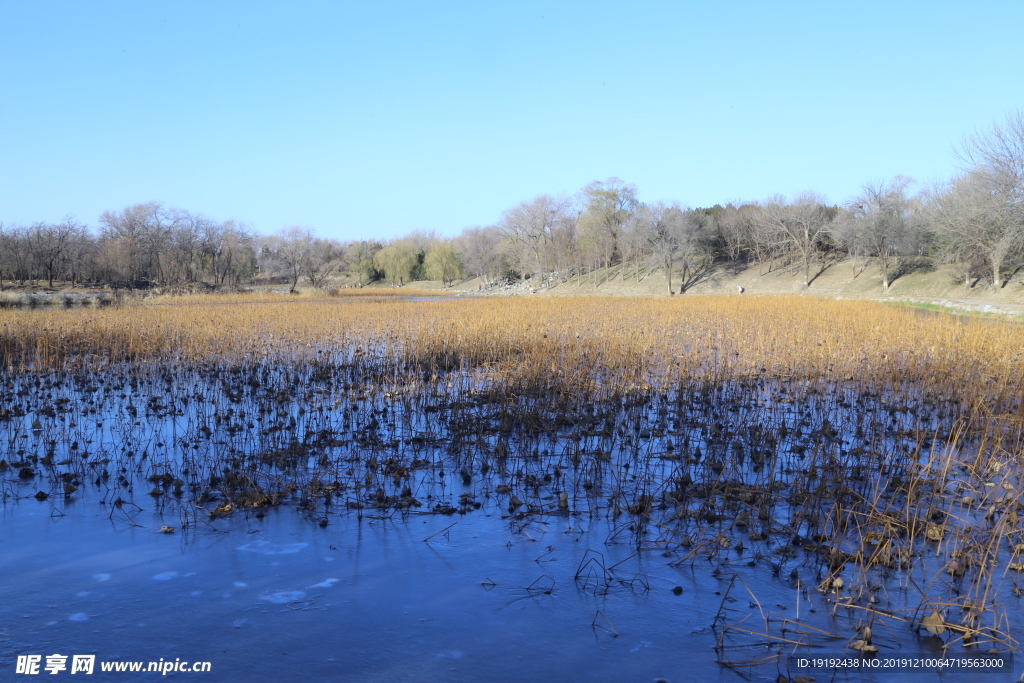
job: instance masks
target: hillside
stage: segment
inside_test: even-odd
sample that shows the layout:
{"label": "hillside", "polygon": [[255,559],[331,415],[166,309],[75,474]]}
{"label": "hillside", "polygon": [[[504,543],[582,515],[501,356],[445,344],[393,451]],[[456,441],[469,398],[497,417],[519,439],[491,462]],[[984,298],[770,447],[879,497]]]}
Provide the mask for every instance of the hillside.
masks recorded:
{"label": "hillside", "polygon": [[[830,263],[812,282],[806,293],[818,297],[867,299],[931,303],[967,310],[1024,313],[1024,280],[1019,273],[1003,288],[995,291],[983,281],[975,282],[967,289],[955,267],[945,265],[930,269],[923,269],[898,277],[891,285],[888,292],[883,293],[881,278],[876,267],[863,268],[861,260],[854,269],[851,259]],[[663,270],[641,271],[638,282],[635,271],[616,267],[595,273],[586,275],[579,284],[575,279],[549,287],[535,286],[529,281],[508,286],[486,287],[476,278],[457,283],[446,291],[458,294],[471,295],[593,296],[657,297],[668,296],[667,282]],[[705,295],[737,296],[739,286],[744,289],[743,295],[786,294],[803,293],[802,270],[797,267],[774,268],[771,272],[754,266],[736,270],[725,264],[705,274],[689,287],[682,296]],[[409,286],[418,289],[445,290],[438,282],[416,282]],[[678,276],[673,283],[678,293]]]}
{"label": "hillside", "polygon": [[[804,290],[801,268],[795,266],[775,267],[770,271],[754,266],[737,269],[728,264],[720,265],[693,278],[683,294],[679,293],[680,282],[678,275],[673,279],[674,296],[748,296],[790,294],[805,294],[813,297],[879,300],[986,313],[1024,314],[1024,272],[1017,272],[1005,287],[995,291],[984,281],[976,281],[966,288],[956,266],[948,265],[919,269],[895,279],[884,293],[877,266],[863,267],[863,261],[842,260],[830,263],[812,279],[810,287]],[[536,278],[510,284],[486,284],[480,278],[465,279],[447,288],[438,281],[415,281],[396,288],[381,280],[359,288],[354,279],[336,278],[323,289],[299,286],[300,300],[319,299],[350,292],[357,288],[364,293],[377,291],[398,294],[434,293],[455,296],[506,296],[669,297],[665,271],[641,269],[639,274],[631,267],[616,266],[589,273],[579,280],[558,281],[546,287]],[[128,292],[95,285],[72,287],[67,283],[57,283],[53,289],[36,283],[18,286],[8,284],[0,290],[0,308],[11,308],[59,305],[64,307],[111,304],[122,300],[161,299],[169,295],[174,298],[184,293],[201,295],[242,291],[266,295],[288,296],[289,286],[261,284],[224,288],[201,284],[166,289],[158,288]]]}

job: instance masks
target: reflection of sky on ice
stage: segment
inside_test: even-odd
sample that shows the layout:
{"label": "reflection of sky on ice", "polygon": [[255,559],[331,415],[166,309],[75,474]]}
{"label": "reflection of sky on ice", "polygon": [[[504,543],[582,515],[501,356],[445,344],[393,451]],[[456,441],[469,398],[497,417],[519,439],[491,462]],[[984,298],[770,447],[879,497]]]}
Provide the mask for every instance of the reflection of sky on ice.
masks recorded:
{"label": "reflection of sky on ice", "polygon": [[309,545],[304,543],[280,544],[262,540],[248,543],[239,547],[238,550],[247,552],[251,552],[263,555],[273,555],[292,554],[300,552]]}
{"label": "reflection of sky on ice", "polygon": [[[83,502],[69,503],[66,516],[50,519],[47,506],[32,501],[7,509],[0,525],[0,540],[7,551],[0,558],[0,622],[6,625],[8,653],[96,653],[98,658],[208,660],[224,675],[287,679],[300,661],[305,678],[331,680],[539,680],[543,679],[688,680],[689,673],[699,669],[702,680],[725,680],[713,665],[713,635],[691,633],[696,623],[711,623],[713,606],[698,604],[696,577],[683,578],[663,561],[646,568],[653,587],[649,593],[621,590],[602,597],[576,588],[571,577],[586,548],[605,539],[562,533],[573,523],[565,519],[534,525],[529,536],[512,535],[499,517],[461,517],[451,532],[424,544],[423,539],[451,524],[451,517],[414,516],[405,521],[359,521],[343,516],[324,531],[285,508],[271,510],[262,522],[240,514],[218,521],[217,528],[166,535],[156,531],[168,521],[144,511],[135,518],[140,527],[112,526],[105,514],[91,515]],[[608,615],[621,637],[590,627],[597,609]],[[556,581],[551,595],[524,589],[545,573]],[[671,586],[689,581],[684,597],[673,596]],[[623,547],[617,560],[628,560],[633,550]],[[536,562],[551,544],[556,550]]]}
{"label": "reflection of sky on ice", "polygon": [[275,604],[286,604],[299,601],[306,597],[306,592],[302,591],[280,591],[273,593],[260,595],[258,599]]}

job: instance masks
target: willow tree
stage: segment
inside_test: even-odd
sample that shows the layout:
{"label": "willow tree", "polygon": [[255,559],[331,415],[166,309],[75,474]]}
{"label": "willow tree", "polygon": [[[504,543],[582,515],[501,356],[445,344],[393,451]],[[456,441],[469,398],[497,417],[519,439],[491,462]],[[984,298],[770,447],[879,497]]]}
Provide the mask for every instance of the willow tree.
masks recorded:
{"label": "willow tree", "polygon": [[385,278],[392,283],[393,287],[403,285],[412,278],[413,269],[418,265],[419,254],[414,244],[407,240],[398,240],[380,250],[373,258],[373,262],[376,268],[385,274]]}
{"label": "willow tree", "polygon": [[448,287],[462,274],[462,265],[454,248],[449,242],[438,241],[429,247],[424,257],[424,266],[427,274],[431,279],[442,281],[443,286]]}

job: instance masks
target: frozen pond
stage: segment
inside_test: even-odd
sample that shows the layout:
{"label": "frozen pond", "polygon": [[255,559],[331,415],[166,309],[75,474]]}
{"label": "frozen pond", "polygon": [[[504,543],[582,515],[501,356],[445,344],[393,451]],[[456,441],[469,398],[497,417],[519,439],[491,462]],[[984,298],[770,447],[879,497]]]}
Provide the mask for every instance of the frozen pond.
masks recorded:
{"label": "frozen pond", "polygon": [[[96,654],[98,660],[166,660],[209,661],[218,680],[293,680],[298,675],[311,680],[393,681],[568,680],[734,680],[735,675],[716,666],[710,653],[716,640],[709,627],[718,605],[700,597],[722,587],[703,572],[672,569],[664,558],[630,557],[634,550],[603,547],[604,531],[584,530],[567,518],[532,524],[510,537],[507,523],[495,516],[413,517],[406,521],[341,518],[323,530],[287,508],[272,510],[262,520],[238,515],[186,533],[164,534],[158,528],[176,520],[146,512],[136,516],[137,528],[115,523],[91,510],[67,508],[64,517],[51,518],[47,504],[31,501],[5,513],[0,531],[2,585],[0,589],[0,620],[5,653]],[[600,548],[608,563],[621,562],[618,575],[645,573],[641,580],[600,590],[572,578],[588,547]],[[117,673],[110,680],[149,680],[154,674]],[[15,664],[9,654],[2,663],[9,673]],[[456,525],[427,542],[423,540],[457,521]]]}
{"label": "frozen pond", "polygon": [[[462,680],[763,681],[804,673],[787,666],[787,656],[852,656],[868,625],[880,657],[982,653],[1021,635],[1018,548],[1011,545],[1021,482],[1006,457],[996,454],[984,470],[969,468],[975,447],[966,438],[949,445],[959,407],[924,397],[912,401],[836,387],[762,379],[638,394],[579,405],[489,391],[477,377],[458,377],[444,390],[377,389],[353,364],[313,363],[297,366],[9,377],[1,397],[0,626],[5,674],[16,670],[18,656],[95,655],[98,680],[152,680],[155,672],[99,671],[112,662],[210,662],[210,675],[227,680],[458,681]],[[905,672],[855,672],[838,674],[834,680],[903,680]],[[985,680],[973,671],[944,673],[940,680]],[[938,635],[924,630],[931,610],[939,614]]]}
{"label": "frozen pond", "polygon": [[[660,555],[637,554],[628,546],[607,546],[603,524],[585,530],[568,518],[530,524],[513,536],[499,516],[463,516],[448,531],[423,541],[452,523],[449,517],[425,516],[402,521],[343,518],[322,530],[287,508],[273,510],[261,520],[238,515],[186,533],[164,534],[158,528],[175,520],[148,512],[136,516],[137,527],[113,523],[104,515],[69,506],[64,517],[52,518],[45,503],[31,502],[5,512],[0,530],[2,585],[0,589],[0,631],[6,653],[95,654],[98,661],[209,661],[218,680],[241,680],[448,681],[508,680],[699,681],[770,680],[760,668],[752,679],[715,663],[712,623],[730,579],[709,574],[706,565],[673,567]],[[782,601],[764,606],[776,613],[796,615],[799,609],[793,584],[783,587],[768,569],[745,571],[745,581],[756,595]],[[596,572],[584,581],[573,577],[595,547],[622,580],[598,587]],[[151,680],[155,673],[97,673],[99,680]],[[736,592],[726,598],[737,613],[749,612],[750,595]],[[900,643],[905,650],[927,652],[936,645],[926,638]],[[941,680],[1009,680],[996,676],[948,675]],[[901,676],[873,674],[835,680],[902,680]],[[821,599],[812,599],[802,609],[830,609]],[[821,652],[841,653],[844,643],[835,642]],[[15,664],[9,654],[2,663],[9,673]],[[765,653],[762,648],[750,651],[752,659]]]}

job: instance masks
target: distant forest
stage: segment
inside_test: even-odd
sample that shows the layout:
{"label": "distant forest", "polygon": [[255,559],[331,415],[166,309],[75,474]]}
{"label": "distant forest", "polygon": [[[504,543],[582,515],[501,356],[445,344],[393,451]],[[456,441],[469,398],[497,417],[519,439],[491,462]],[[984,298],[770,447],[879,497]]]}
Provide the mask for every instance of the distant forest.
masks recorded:
{"label": "distant forest", "polygon": [[104,213],[94,228],[69,217],[57,224],[0,225],[0,286],[33,282],[110,285],[136,288],[205,285],[243,285],[262,281],[315,287],[360,286],[382,279],[396,286],[426,279],[452,283],[471,276],[490,284],[522,279],[539,288],[565,281],[598,282],[598,272],[638,280],[657,269],[667,276],[669,293],[683,292],[716,268],[798,269],[807,288],[827,262],[850,258],[853,269],[877,268],[884,289],[904,273],[941,263],[954,264],[967,287],[980,282],[1001,289],[1024,268],[1024,110],[964,141],[959,153],[964,173],[937,187],[910,194],[911,180],[901,177],[864,186],[861,193],[840,205],[829,205],[812,192],[789,200],[778,196],[755,202],[692,209],[675,203],[642,203],[636,187],[615,178],[589,184],[573,196],[539,196],[506,210],[496,225],[468,228],[452,239],[421,230],[387,242],[368,240],[345,242],[319,237],[306,228],[288,228],[272,235],[260,235],[237,221],[216,222],[197,212],[147,203]]}

